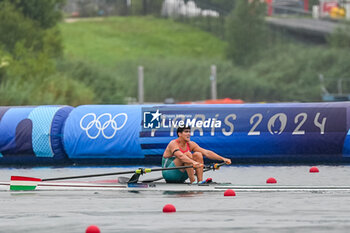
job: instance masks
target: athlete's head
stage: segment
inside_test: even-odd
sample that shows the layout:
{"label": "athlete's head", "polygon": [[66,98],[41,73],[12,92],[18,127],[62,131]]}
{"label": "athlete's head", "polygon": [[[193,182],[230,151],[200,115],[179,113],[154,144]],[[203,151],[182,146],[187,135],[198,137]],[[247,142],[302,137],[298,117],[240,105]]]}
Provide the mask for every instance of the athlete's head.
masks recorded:
{"label": "athlete's head", "polygon": [[191,130],[190,126],[185,126],[181,127],[178,127],[177,130],[177,135],[180,139],[180,137],[184,139],[186,141],[190,141],[190,138]]}

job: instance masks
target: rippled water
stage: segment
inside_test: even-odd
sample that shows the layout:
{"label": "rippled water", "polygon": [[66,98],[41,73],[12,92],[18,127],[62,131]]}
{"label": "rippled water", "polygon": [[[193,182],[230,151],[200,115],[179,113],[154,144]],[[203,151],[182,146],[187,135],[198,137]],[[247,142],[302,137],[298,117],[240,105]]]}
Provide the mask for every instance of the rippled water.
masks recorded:
{"label": "rippled water", "polygon": [[[159,192],[89,191],[36,191],[32,192],[0,192],[0,232],[26,232],[30,233],[63,232],[85,232],[86,227],[92,224],[98,225],[102,233],[111,232],[199,232],[329,232],[347,232],[350,225],[350,192],[341,191],[311,192],[238,192],[236,197],[224,197],[223,192],[201,193],[182,193],[172,194]],[[211,177],[218,182],[230,182],[234,184],[251,185],[263,185],[268,177],[275,177],[280,185],[350,185],[350,171],[348,166],[319,166],[320,173],[310,175],[308,166],[232,166],[222,168],[218,171],[206,173],[206,177]],[[9,180],[10,175],[20,175],[46,178],[63,176],[110,172],[135,169],[135,167],[100,167],[96,168],[68,168],[0,169],[0,180]],[[169,214],[162,213],[163,206],[169,203],[173,204],[178,212]],[[153,172],[143,178],[158,177],[159,173]]]}

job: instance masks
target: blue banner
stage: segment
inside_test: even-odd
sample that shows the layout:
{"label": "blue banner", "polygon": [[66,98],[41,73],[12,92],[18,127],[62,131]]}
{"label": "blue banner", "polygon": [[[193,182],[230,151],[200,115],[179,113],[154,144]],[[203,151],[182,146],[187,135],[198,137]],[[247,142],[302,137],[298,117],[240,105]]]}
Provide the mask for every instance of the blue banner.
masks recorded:
{"label": "blue banner", "polygon": [[347,131],[347,105],[314,103],[316,104],[258,104],[207,106],[200,105],[194,106],[162,106],[146,107],[142,109],[143,126],[140,136],[141,146],[145,155],[161,155],[170,140],[176,138],[176,130],[179,125],[189,125],[191,129],[191,139],[204,148],[212,150],[224,156],[248,158],[261,157],[270,157],[314,154],[322,155],[326,154],[335,155],[341,154]]}
{"label": "blue banner", "polygon": [[128,158],[142,158],[144,157],[140,147],[139,138],[139,133],[141,129],[141,108],[138,106],[116,105],[89,105],[76,107],[70,114],[66,121],[64,129],[64,147],[70,159],[104,159],[109,158],[113,159]]}

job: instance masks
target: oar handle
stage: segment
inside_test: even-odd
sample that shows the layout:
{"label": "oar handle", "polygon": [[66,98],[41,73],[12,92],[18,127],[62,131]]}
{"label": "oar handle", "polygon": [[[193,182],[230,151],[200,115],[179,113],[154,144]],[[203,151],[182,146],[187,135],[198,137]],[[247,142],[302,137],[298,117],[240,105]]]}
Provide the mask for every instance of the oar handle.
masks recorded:
{"label": "oar handle", "polygon": [[[151,168],[146,169],[140,168],[135,171],[135,173],[139,174],[143,174],[148,173],[153,171],[157,171],[172,170],[178,169],[195,168],[192,166],[180,166],[176,167],[166,168],[161,168],[149,169]],[[222,166],[226,164],[225,162],[221,162],[223,163],[218,163],[207,165],[204,166],[204,169],[215,170],[217,170]]]}
{"label": "oar handle", "polygon": [[226,163],[224,162],[220,162],[222,163],[216,163],[213,165],[213,169],[216,170],[217,170],[222,166],[226,165]]}
{"label": "oar handle", "polygon": [[219,169],[221,166],[226,165],[226,163],[224,162],[220,163],[216,163],[208,165],[205,166],[205,171],[214,170],[214,171]]}

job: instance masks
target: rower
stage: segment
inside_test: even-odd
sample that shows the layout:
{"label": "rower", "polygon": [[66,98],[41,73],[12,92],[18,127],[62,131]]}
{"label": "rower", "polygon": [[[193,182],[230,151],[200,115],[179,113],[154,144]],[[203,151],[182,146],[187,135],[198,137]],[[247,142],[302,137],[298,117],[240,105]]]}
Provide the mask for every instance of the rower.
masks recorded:
{"label": "rower", "polygon": [[162,171],[163,178],[165,179],[167,183],[182,183],[189,178],[191,183],[195,182],[195,177],[197,177],[197,182],[199,183],[203,181],[203,155],[209,159],[222,161],[227,164],[231,164],[231,160],[223,157],[219,155],[212,151],[201,148],[198,144],[190,140],[191,129],[188,125],[184,127],[179,127],[177,130],[177,134],[178,138],[171,141],[168,145],[163,154],[162,163],[162,167],[166,168],[184,166],[193,166],[193,168],[180,169],[172,170],[168,170]]}

